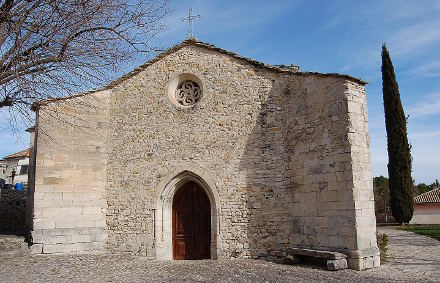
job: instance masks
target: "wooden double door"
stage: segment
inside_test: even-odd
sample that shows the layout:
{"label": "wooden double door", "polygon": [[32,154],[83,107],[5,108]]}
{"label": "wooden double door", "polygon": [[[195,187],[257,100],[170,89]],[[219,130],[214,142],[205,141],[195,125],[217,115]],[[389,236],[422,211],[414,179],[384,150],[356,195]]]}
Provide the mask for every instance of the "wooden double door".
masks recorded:
{"label": "wooden double door", "polygon": [[186,259],[210,259],[211,231],[211,215],[210,202],[208,197],[202,188],[194,182],[188,182],[179,189],[176,193],[173,200],[172,228],[173,252],[173,258],[177,260]]}

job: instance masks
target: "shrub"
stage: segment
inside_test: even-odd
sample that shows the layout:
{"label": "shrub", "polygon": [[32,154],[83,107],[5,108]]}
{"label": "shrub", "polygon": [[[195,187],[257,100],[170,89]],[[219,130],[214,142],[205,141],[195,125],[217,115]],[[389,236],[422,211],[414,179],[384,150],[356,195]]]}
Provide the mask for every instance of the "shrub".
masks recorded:
{"label": "shrub", "polygon": [[382,262],[386,261],[387,253],[388,249],[388,245],[389,239],[387,234],[379,234],[378,232],[377,237],[377,243],[380,250],[380,258]]}
{"label": "shrub", "polygon": [[410,148],[407,137],[406,119],[402,105],[393,66],[388,52],[384,44],[382,47],[382,66],[383,88],[383,93],[385,116],[385,121],[387,134],[388,156],[389,158],[388,167],[390,199],[392,214],[398,223],[409,223],[413,215],[413,183],[411,175],[411,159]]}

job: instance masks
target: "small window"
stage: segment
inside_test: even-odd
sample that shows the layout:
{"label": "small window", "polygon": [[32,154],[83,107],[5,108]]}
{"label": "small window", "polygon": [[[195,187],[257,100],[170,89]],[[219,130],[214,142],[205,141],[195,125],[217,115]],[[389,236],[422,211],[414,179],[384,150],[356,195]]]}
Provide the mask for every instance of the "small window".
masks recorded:
{"label": "small window", "polygon": [[201,91],[199,85],[195,82],[190,80],[186,80],[186,81],[181,82],[175,92],[175,98],[178,103],[183,106],[191,106],[198,102],[201,96]]}
{"label": "small window", "polygon": [[23,175],[28,174],[28,167],[30,166],[26,165],[22,165],[20,169],[20,171],[19,175]]}
{"label": "small window", "polygon": [[194,107],[201,99],[203,95],[203,87],[201,79],[195,75],[188,73],[181,73],[170,80],[167,87],[168,91],[168,96],[169,98],[176,108],[181,110],[186,109],[190,109]]}

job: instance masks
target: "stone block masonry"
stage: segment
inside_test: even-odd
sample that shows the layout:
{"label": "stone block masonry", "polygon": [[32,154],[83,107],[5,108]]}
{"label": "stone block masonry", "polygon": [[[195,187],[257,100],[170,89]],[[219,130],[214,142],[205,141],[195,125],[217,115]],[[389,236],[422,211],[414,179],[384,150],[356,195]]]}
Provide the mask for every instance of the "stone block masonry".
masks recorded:
{"label": "stone block masonry", "polygon": [[92,97],[72,99],[60,104],[52,104],[38,112],[39,127],[37,129],[37,150],[35,182],[32,240],[33,244],[32,251],[36,253],[72,253],[99,252],[103,249],[107,236],[106,212],[107,202],[105,198],[106,170],[107,149],[106,149],[108,94],[100,93]]}
{"label": "stone block masonry", "polygon": [[25,232],[26,203],[26,191],[21,191],[2,189],[0,199],[0,231],[4,231]]}
{"label": "stone block masonry", "polygon": [[[288,249],[292,247],[341,252],[347,255],[349,268],[364,269],[379,265],[376,241],[366,103],[364,82],[346,76],[306,73],[270,67],[194,41],[187,41],[103,90],[43,105],[39,108],[35,198],[34,243],[39,243],[43,252],[101,252],[124,253],[172,260],[172,210],[173,194],[187,181],[197,182],[206,192],[211,201],[211,258],[262,258],[271,259],[285,256]],[[196,104],[185,108],[171,99],[174,85],[178,86],[181,78],[194,78],[201,92]],[[44,138],[42,132],[51,138]]]}

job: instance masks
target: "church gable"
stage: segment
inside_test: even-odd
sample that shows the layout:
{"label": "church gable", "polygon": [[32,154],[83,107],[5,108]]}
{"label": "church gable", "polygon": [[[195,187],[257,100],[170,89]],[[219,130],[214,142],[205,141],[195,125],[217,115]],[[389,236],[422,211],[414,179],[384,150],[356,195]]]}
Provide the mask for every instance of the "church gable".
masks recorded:
{"label": "church gable", "polygon": [[291,64],[290,66],[280,65],[269,65],[247,57],[241,56],[235,53],[215,46],[207,43],[201,42],[195,39],[190,38],[177,45],[176,45],[160,54],[139,67],[106,85],[98,89],[87,92],[65,97],[50,99],[37,102],[32,105],[32,109],[36,110],[41,106],[46,105],[51,102],[68,100],[69,99],[83,96],[89,94],[106,90],[110,90],[128,80],[133,78],[138,74],[147,69],[152,65],[177,52],[181,49],[187,47],[199,47],[199,50],[212,51],[213,56],[223,55],[230,58],[231,60],[235,60],[245,65],[252,66],[257,70],[277,73],[282,74],[290,74],[294,73],[298,76],[305,77],[313,76],[324,77],[342,78],[363,85],[367,84],[360,79],[347,75],[335,73],[302,72],[300,72],[298,66]]}

